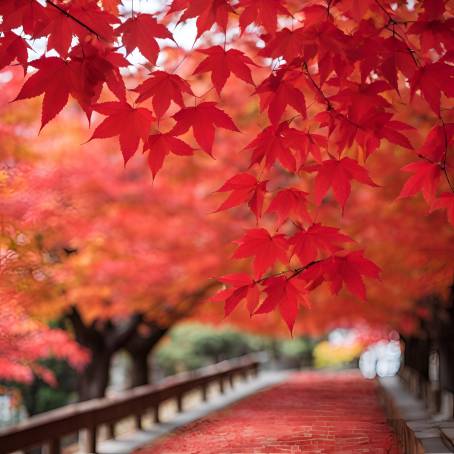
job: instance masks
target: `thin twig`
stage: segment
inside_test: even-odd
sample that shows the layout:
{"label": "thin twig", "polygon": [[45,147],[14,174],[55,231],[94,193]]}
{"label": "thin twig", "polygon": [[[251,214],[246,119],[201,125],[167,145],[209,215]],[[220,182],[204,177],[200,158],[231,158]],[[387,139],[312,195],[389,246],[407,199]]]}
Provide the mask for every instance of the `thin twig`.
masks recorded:
{"label": "thin twig", "polygon": [[448,138],[446,128],[446,126],[442,117],[440,115],[440,120],[442,124],[444,140],[445,148],[445,152],[443,157],[442,166],[441,166],[444,173],[449,186],[452,192],[454,192],[454,185],[451,181],[447,170],[447,161],[448,147],[449,143],[448,142]]}
{"label": "thin twig", "polygon": [[262,283],[269,278],[281,276],[291,272],[293,274],[287,278],[285,279],[289,280],[295,277],[301,273],[302,272],[314,265],[323,261],[324,259],[322,260],[316,260],[309,263],[302,267],[301,267],[294,269],[289,269],[276,273],[267,276],[260,279],[253,281],[257,284]]}
{"label": "thin twig", "polygon": [[58,11],[74,21],[94,35],[99,39],[104,39],[102,40],[107,41],[99,35],[96,31],[84,23],[74,16],[58,5],[51,0],[46,0],[48,5],[49,5],[58,10]]}
{"label": "thin twig", "polygon": [[358,124],[353,121],[346,115],[340,112],[334,108],[329,99],[324,93],[319,85],[315,81],[309,71],[308,66],[306,62],[304,62],[303,65],[306,74],[318,92],[322,97],[327,107],[327,110],[342,118],[353,126],[360,130],[364,130],[364,127]]}

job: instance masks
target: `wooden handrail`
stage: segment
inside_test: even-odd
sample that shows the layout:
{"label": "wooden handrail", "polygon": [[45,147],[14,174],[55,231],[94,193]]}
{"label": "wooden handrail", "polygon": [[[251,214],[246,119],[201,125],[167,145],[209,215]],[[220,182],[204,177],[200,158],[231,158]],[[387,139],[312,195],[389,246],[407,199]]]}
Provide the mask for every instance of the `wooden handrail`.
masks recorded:
{"label": "wooden handrail", "polygon": [[5,454],[30,447],[47,445],[51,454],[61,454],[61,437],[84,429],[88,430],[88,441],[87,452],[96,453],[98,426],[107,424],[113,435],[115,423],[130,416],[135,416],[137,428],[141,428],[141,416],[148,411],[153,411],[155,421],[159,423],[159,407],[162,402],[173,398],[177,400],[178,410],[182,411],[182,399],[185,394],[195,389],[201,389],[203,399],[206,400],[206,389],[208,385],[218,381],[220,392],[224,392],[224,384],[227,379],[233,385],[233,376],[239,374],[246,377],[248,373],[257,374],[260,361],[258,355],[253,354],[234,359],[228,360],[194,371],[183,373],[166,378],[156,385],[147,385],[134,388],[112,397],[91,400],[84,402],[76,403],[32,417],[12,427],[0,429],[0,453]]}

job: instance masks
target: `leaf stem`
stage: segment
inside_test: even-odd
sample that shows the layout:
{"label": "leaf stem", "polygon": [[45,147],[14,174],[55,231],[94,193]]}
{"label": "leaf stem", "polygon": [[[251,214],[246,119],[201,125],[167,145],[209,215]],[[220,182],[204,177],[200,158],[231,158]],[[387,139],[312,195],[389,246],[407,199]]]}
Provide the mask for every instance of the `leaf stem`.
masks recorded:
{"label": "leaf stem", "polygon": [[445,175],[445,177],[452,192],[454,193],[454,185],[451,181],[447,170],[447,165],[448,143],[448,138],[446,129],[446,125],[442,117],[440,115],[440,120],[442,125],[445,150],[442,163],[442,169]]}
{"label": "leaf stem", "polygon": [[279,272],[272,274],[254,281],[257,284],[262,283],[268,279],[274,277],[282,276],[283,275],[291,272],[293,274],[285,279],[290,280],[298,275],[302,272],[314,265],[321,262],[326,259],[320,259],[322,260],[317,260],[310,262],[304,266],[294,269],[289,269]]}

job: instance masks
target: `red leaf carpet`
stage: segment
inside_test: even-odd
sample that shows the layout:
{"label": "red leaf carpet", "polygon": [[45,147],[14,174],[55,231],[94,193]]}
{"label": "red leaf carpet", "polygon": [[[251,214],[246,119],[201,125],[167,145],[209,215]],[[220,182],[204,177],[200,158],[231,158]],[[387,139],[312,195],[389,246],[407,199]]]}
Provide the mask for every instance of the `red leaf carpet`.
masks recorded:
{"label": "red leaf carpet", "polygon": [[398,443],[386,421],[385,415],[378,400],[376,383],[362,378],[359,373],[353,372],[327,373],[321,372],[302,372],[292,376],[287,382],[256,394],[224,410],[177,430],[150,446],[141,449],[137,454],[242,453],[334,453],[338,454],[357,453],[378,453],[400,454]]}

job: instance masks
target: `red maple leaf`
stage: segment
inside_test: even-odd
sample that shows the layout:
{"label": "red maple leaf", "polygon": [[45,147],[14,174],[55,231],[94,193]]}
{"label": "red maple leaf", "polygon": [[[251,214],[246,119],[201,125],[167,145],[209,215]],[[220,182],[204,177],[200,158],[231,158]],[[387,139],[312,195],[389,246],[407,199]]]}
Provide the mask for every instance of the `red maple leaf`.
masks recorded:
{"label": "red maple leaf", "polygon": [[[278,160],[288,171],[295,172],[296,168],[300,168],[305,162],[309,152],[315,157],[317,161],[321,161],[321,155],[320,148],[326,146],[327,141],[325,137],[315,134],[308,133],[290,127],[288,122],[286,121],[281,123],[277,126],[273,125],[269,126],[259,133],[256,138],[245,147],[245,150],[252,150],[251,162],[251,166],[257,163],[261,163],[264,158],[266,168],[269,168]],[[294,149],[296,153],[292,153]]]}
{"label": "red maple leaf", "polygon": [[288,263],[287,249],[288,245],[287,240],[283,234],[278,234],[271,236],[268,231],[262,228],[248,230],[246,233],[238,242],[239,246],[232,257],[239,258],[254,257],[253,267],[255,276],[260,277],[265,271],[273,266],[277,260],[284,264]]}
{"label": "red maple leaf", "polygon": [[439,164],[421,160],[416,162],[411,163],[403,167],[402,170],[406,172],[413,172],[414,174],[407,180],[400,193],[398,198],[410,197],[421,191],[427,203],[431,204],[434,200],[436,191],[441,174],[441,169]]}
{"label": "red maple leaf", "polygon": [[272,35],[265,35],[263,38],[266,43],[265,47],[258,54],[262,56],[275,58],[283,57],[288,64],[296,58],[301,56],[303,51],[303,45],[304,41],[303,28],[302,28],[292,30],[285,28]]}
{"label": "red maple leaf", "polygon": [[333,188],[334,196],[343,209],[351,191],[351,180],[353,179],[365,184],[372,186],[377,186],[370,178],[366,169],[358,164],[355,160],[345,157],[339,160],[335,159],[324,160],[320,165],[313,166],[318,172],[315,182],[315,199],[318,206],[331,186]]}
{"label": "red maple leaf", "polygon": [[366,291],[362,276],[378,279],[380,274],[380,268],[371,261],[363,257],[363,251],[354,251],[342,257],[338,256],[332,257],[328,262],[327,272],[331,290],[335,295],[339,292],[343,284],[353,294],[364,300],[366,299]]}
{"label": "red maple leaf", "polygon": [[328,141],[327,137],[317,134],[303,131],[295,130],[295,132],[289,137],[288,144],[299,151],[298,168],[300,168],[305,163],[310,153],[315,160],[315,161],[320,162],[322,161],[321,151],[326,149],[328,145]]}
{"label": "red maple leaf", "polygon": [[[378,120],[376,124],[376,128],[373,132],[376,137],[381,137],[386,139],[391,143],[395,144],[408,149],[414,149],[410,142],[406,136],[399,132],[401,130],[410,130],[414,129],[414,128],[402,122],[394,120],[390,120],[392,114],[382,113],[381,115],[377,115],[376,117],[379,121]],[[363,147],[363,148],[367,150],[367,147]],[[372,154],[368,151],[368,155]]]}
{"label": "red maple leaf", "polygon": [[18,100],[36,97],[44,93],[41,121],[41,129],[61,111],[68,101],[69,95],[71,88],[71,76],[67,65],[65,61],[57,57],[43,57],[30,63],[39,70],[29,77],[15,99]]}
{"label": "red maple leaf", "polygon": [[60,112],[67,103],[70,94],[75,98],[90,119],[93,104],[99,99],[104,82],[108,87],[122,102],[126,100],[126,92],[123,79],[119,71],[119,66],[127,66],[128,62],[121,55],[101,46],[97,47],[89,43],[84,43],[76,46],[72,49],[70,55],[71,59],[67,61],[57,57],[42,57],[29,63],[38,70],[27,79],[15,100],[31,98],[44,94],[42,110],[42,120],[41,129]]}
{"label": "red maple leaf", "polygon": [[211,72],[211,80],[219,95],[231,73],[235,74],[239,78],[248,83],[254,85],[248,65],[258,66],[252,60],[241,51],[234,49],[226,50],[220,46],[214,46],[207,49],[197,50],[200,52],[209,56],[198,65],[193,74],[197,74],[205,72]]}
{"label": "red maple leaf", "polygon": [[265,162],[266,168],[270,168],[278,159],[285,168],[291,171],[296,171],[296,160],[291,150],[292,147],[288,143],[287,139],[293,129],[288,127],[288,122],[283,122],[277,127],[273,125],[269,126],[259,133],[256,138],[245,147],[245,150],[252,150],[251,162],[251,166],[257,163],[261,163],[265,157]]}
{"label": "red maple leaf", "polygon": [[447,123],[443,125],[437,125],[432,128],[427,135],[424,144],[417,151],[419,156],[421,156],[433,162],[441,162],[446,154],[447,149],[454,141],[454,123]]}
{"label": "red maple leaf", "polygon": [[172,35],[164,25],[157,22],[156,18],[149,14],[138,14],[127,20],[116,29],[117,33],[122,35],[122,41],[128,55],[137,47],[142,55],[154,66],[160,51],[156,38],[167,39],[173,39]]}
{"label": "red maple leaf", "polygon": [[97,43],[84,42],[71,49],[70,56],[71,60],[68,63],[71,81],[71,95],[77,100],[89,119],[90,120],[92,110],[91,106],[99,99],[104,82],[111,92],[121,101],[126,101],[126,90],[124,82],[119,70],[120,67],[127,67],[130,63],[120,54],[115,52],[110,48]]}
{"label": "red maple leaf", "polygon": [[152,98],[153,108],[157,118],[161,118],[169,108],[172,100],[182,108],[185,107],[182,94],[185,93],[193,96],[193,93],[188,82],[175,74],[168,73],[164,71],[154,71],[145,81],[133,90],[140,94],[135,102],[142,102],[149,98]]}
{"label": "red maple leaf", "polygon": [[172,130],[171,134],[176,135],[180,135],[192,128],[195,139],[202,149],[211,155],[215,132],[215,126],[234,131],[239,131],[229,116],[223,111],[216,107],[216,102],[204,102],[194,107],[187,107],[182,109],[173,116],[177,123]]}
{"label": "red maple leaf", "polygon": [[440,104],[441,94],[444,93],[448,97],[454,97],[454,67],[450,64],[441,60],[434,63],[429,63],[417,70],[410,82],[411,90],[411,98],[413,98],[416,90],[420,89],[421,93],[423,97],[438,116],[440,113]]}
{"label": "red maple leaf", "polygon": [[443,17],[448,2],[441,0],[426,0],[423,2],[424,8],[424,12],[418,16],[418,20],[409,26],[408,34],[419,35],[420,44],[423,52],[428,53],[431,49],[435,49],[440,55],[444,52],[444,48],[450,50],[454,50],[454,20],[451,16],[445,20]]}
{"label": "red maple leaf", "polygon": [[279,15],[287,16],[287,17],[291,16],[290,12],[284,7],[282,0],[241,0],[238,4],[238,8],[244,8],[240,15],[240,20],[239,20],[241,29],[243,33],[247,26],[253,23],[259,26],[263,26],[269,33],[275,33],[277,26],[277,20]]}
{"label": "red maple leaf", "polygon": [[382,138],[406,148],[414,149],[406,136],[398,131],[403,130],[414,129],[401,121],[390,120],[393,115],[382,110],[370,109],[367,116],[363,117],[359,123],[352,121],[350,117],[334,111],[326,111],[318,113],[315,118],[319,121],[321,127],[328,127],[330,140],[337,145],[337,149],[340,156],[345,149],[351,147],[355,140],[363,150],[367,159],[380,146],[380,142]]}
{"label": "red maple leaf", "polygon": [[343,79],[346,79],[353,69],[349,56],[353,40],[351,36],[346,34],[339,28],[335,25],[331,15],[326,14],[326,9],[324,5],[304,5],[304,7],[300,12],[304,13],[304,26],[302,31],[304,44],[304,51],[303,55],[305,62],[317,58],[318,74],[321,86],[323,85],[331,73],[335,71],[337,75]]}
{"label": "red maple leaf", "polygon": [[6,31],[1,39],[0,37],[0,70],[9,65],[16,60],[24,69],[24,74],[26,73],[28,65],[28,49],[29,47],[25,40],[20,37],[14,33]]}
{"label": "red maple leaf", "polygon": [[301,72],[292,71],[288,71],[284,68],[268,76],[257,88],[256,91],[260,96],[260,105],[262,111],[268,108],[268,115],[270,120],[274,125],[278,124],[288,104],[292,107],[304,117],[306,116],[306,107],[304,95],[295,85],[296,80],[302,77]]}
{"label": "red maple leaf", "polygon": [[278,217],[277,225],[278,229],[284,222],[290,218],[299,222],[305,221],[308,222],[313,222],[307,210],[307,204],[306,199],[307,193],[295,188],[288,188],[280,191],[275,195],[268,208],[267,213],[276,213]]}
{"label": "red maple leaf", "polygon": [[42,31],[42,35],[48,35],[47,50],[55,49],[62,58],[66,58],[74,36],[78,37],[80,42],[84,42],[86,37],[94,33],[97,37],[105,42],[110,42],[114,40],[114,30],[112,25],[118,23],[120,19],[99,7],[96,0],[88,0],[83,2],[58,2],[58,8],[52,7],[46,7],[46,25]]}
{"label": "red maple leaf", "polygon": [[306,230],[302,228],[289,239],[289,244],[294,245],[292,255],[295,254],[298,258],[303,266],[316,260],[321,252],[332,254],[342,249],[341,243],[352,242],[351,238],[339,232],[339,229],[318,224],[313,224]]}
{"label": "red maple leaf", "polygon": [[356,0],[343,0],[340,2],[338,2],[336,6],[346,15],[353,18],[359,22],[364,16],[371,7],[376,6],[374,0],[364,0],[360,2]]}
{"label": "red maple leaf", "polygon": [[332,294],[338,294],[344,284],[352,294],[353,294],[364,300],[366,299],[366,291],[362,276],[378,279],[381,271],[378,266],[363,256],[363,251],[354,251],[341,256],[335,256],[313,263],[300,273],[299,277],[309,283],[306,287],[309,291],[320,285],[324,281],[328,281]]}
{"label": "red maple leaf", "polygon": [[149,136],[147,141],[144,146],[144,150],[150,150],[148,157],[148,163],[154,178],[162,166],[165,158],[170,153],[181,156],[188,156],[192,155],[194,150],[182,140],[175,137],[169,133],[157,133]]}
{"label": "red maple leaf", "polygon": [[105,138],[119,136],[120,147],[126,164],[136,151],[141,139],[145,145],[147,143],[149,132],[153,118],[152,112],[144,108],[134,108],[129,104],[125,102],[107,102],[93,105],[94,110],[108,117],[101,122],[95,130],[90,140],[98,138]]}
{"label": "red maple leaf", "polygon": [[[347,85],[347,87],[342,89],[336,94],[330,97],[330,102],[338,106],[337,111],[348,111],[348,118],[354,123],[362,125],[365,119],[369,119],[376,111],[382,111],[391,105],[379,94],[392,88],[386,81],[377,81],[370,83],[350,83],[346,84],[338,78],[336,83]],[[330,83],[334,84],[335,80]]]}
{"label": "red maple leaf", "polygon": [[239,205],[247,201],[251,211],[255,214],[257,219],[261,217],[267,181],[259,181],[252,175],[245,173],[235,175],[231,178],[220,188],[215,192],[226,192],[230,191],[232,192],[216,211],[219,211],[231,208]]}
{"label": "red maple leaf", "polygon": [[173,0],[172,4],[167,14],[172,14],[184,10],[184,12],[177,23],[185,21],[188,19],[197,17],[196,25],[197,27],[197,39],[206,31],[210,30],[216,22],[225,33],[227,26],[229,13],[233,13],[234,11],[230,4],[230,0]]}
{"label": "red maple leaf", "polygon": [[243,299],[246,299],[247,307],[250,314],[252,315],[259,302],[260,293],[255,281],[253,281],[249,275],[245,273],[233,273],[235,274],[226,275],[217,279],[225,284],[231,285],[233,287],[220,291],[212,297],[212,301],[225,301],[225,316],[228,316],[238,305]]}
{"label": "red maple leaf", "polygon": [[454,227],[454,194],[445,192],[445,193],[440,194],[440,196],[436,199],[432,205],[432,210],[440,209],[447,209],[447,214],[448,220]]}
{"label": "red maple leaf", "polygon": [[309,308],[310,304],[307,295],[307,291],[305,288],[306,283],[299,279],[289,279],[283,276],[279,276],[266,279],[265,284],[265,290],[267,297],[253,314],[260,314],[269,313],[277,307],[288,327],[291,333],[300,307],[301,306]]}
{"label": "red maple leaf", "polygon": [[45,36],[42,31],[48,22],[48,8],[43,7],[39,2],[27,0],[16,0],[12,1],[0,1],[0,15],[2,18],[2,22],[0,26],[1,30],[3,31],[16,29],[22,27],[25,33],[34,37],[41,37]]}
{"label": "red maple leaf", "polygon": [[[381,57],[381,63],[379,67],[384,77],[395,90],[399,91],[398,82],[398,75],[400,71],[403,74],[408,78],[412,78],[417,68],[411,52],[404,42],[394,36],[392,36],[385,39],[382,38],[379,42],[379,48],[375,50],[377,57]],[[370,47],[365,49],[366,53],[371,51]],[[365,59],[365,66],[367,63],[367,59]]]}

